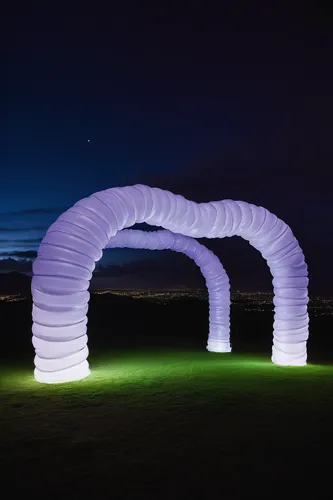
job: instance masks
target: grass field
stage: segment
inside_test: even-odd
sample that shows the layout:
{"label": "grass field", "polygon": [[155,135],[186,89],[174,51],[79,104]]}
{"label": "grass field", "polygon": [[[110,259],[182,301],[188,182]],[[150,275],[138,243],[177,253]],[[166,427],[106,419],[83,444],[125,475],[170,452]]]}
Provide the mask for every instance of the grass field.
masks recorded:
{"label": "grass field", "polygon": [[283,369],[270,363],[273,318],[271,305],[251,309],[251,305],[233,304],[231,316],[232,354],[212,354],[205,350],[208,328],[208,301],[191,299],[154,301],[101,295],[92,297],[90,302],[88,332],[92,374],[88,379],[67,385],[49,386],[36,383],[33,378],[33,353],[31,343],[31,301],[0,303],[1,328],[0,373],[0,456],[1,491],[14,498],[16,494],[55,498],[61,494],[66,498],[78,498],[80,494],[93,498],[100,496],[118,499],[251,498],[310,496],[317,498],[330,498],[333,439],[333,360],[332,315],[325,302],[310,310],[309,366]]}
{"label": "grass field", "polygon": [[127,349],[96,352],[90,356],[92,375],[86,380],[64,385],[46,386],[33,381],[31,364],[4,362],[1,371],[1,455],[2,489],[8,487],[11,494],[21,492],[47,497],[59,494],[78,496],[81,492],[93,499],[102,494],[112,498],[225,498],[269,497],[281,494],[286,498],[308,494],[316,498],[327,498],[330,494],[333,435],[333,367],[326,365],[310,365],[299,368],[285,368],[273,366],[266,354],[262,356],[208,353],[203,350],[162,349],[156,350],[146,349],[131,351]]}

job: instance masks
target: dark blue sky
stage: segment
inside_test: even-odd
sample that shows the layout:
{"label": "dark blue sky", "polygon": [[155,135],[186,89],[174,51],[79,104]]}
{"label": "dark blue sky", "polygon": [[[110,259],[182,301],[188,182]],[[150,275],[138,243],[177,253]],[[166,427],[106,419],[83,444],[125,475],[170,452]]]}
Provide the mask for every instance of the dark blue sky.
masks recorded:
{"label": "dark blue sky", "polygon": [[[333,215],[332,188],[332,57],[331,12],[317,7],[305,8],[291,2],[288,11],[238,7],[213,11],[191,8],[173,10],[158,5],[153,9],[113,10],[97,13],[96,9],[63,14],[38,11],[7,16],[5,32],[8,42],[7,59],[2,61],[2,95],[7,96],[4,122],[0,194],[0,269],[28,269],[31,264],[20,259],[33,257],[40,239],[57,216],[81,198],[101,189],[136,183],[144,183],[170,189],[197,201],[228,198],[243,200],[267,207],[289,223],[304,249],[310,267],[314,293],[329,293],[333,274],[331,259],[333,239],[330,221]],[[254,289],[266,286],[269,281],[268,271],[252,249],[235,237],[233,241],[207,242],[221,258],[236,286]],[[112,250],[103,259],[115,265],[140,258],[143,262],[153,254]],[[175,260],[175,269],[184,262]]]}

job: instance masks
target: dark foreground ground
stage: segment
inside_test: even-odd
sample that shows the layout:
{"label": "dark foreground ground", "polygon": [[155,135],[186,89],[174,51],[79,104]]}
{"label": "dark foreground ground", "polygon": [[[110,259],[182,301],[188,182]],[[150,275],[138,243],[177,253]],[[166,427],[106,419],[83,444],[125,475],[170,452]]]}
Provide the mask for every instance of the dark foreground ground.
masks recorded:
{"label": "dark foreground ground", "polygon": [[32,353],[30,340],[31,304],[27,301],[0,304],[2,322],[1,379],[0,395],[1,401],[1,489],[14,497],[16,493],[52,498],[59,494],[76,498],[82,494],[90,497],[171,499],[178,498],[261,498],[281,495],[285,498],[307,495],[316,498],[330,498],[333,436],[333,365],[332,316],[311,311],[311,338],[309,344],[309,366],[302,368],[280,368],[270,364],[273,319],[269,306],[254,310],[242,304],[234,304],[232,312],[233,355],[218,355],[205,352],[208,306],[204,300],[140,300],[121,297],[95,296],[91,301],[89,317],[89,340],[92,375],[87,380],[62,386],[44,386],[33,381]]}

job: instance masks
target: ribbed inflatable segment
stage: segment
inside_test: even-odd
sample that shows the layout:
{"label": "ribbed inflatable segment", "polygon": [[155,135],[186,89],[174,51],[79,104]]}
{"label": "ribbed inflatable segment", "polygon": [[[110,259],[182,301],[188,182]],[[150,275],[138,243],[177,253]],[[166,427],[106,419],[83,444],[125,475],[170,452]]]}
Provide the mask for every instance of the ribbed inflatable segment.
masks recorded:
{"label": "ribbed inflatable segment", "polygon": [[231,352],[230,337],[230,288],[229,279],[220,261],[214,253],[194,239],[180,234],[176,234],[166,230],[150,232],[135,230],[122,230],[113,236],[105,248],[124,248],[158,250],[172,250],[186,255],[192,259],[200,269],[202,274],[205,279],[208,291],[209,303],[209,333],[207,347],[208,351],[219,352]]}
{"label": "ribbed inflatable segment", "polygon": [[[89,373],[86,348],[82,348],[82,337],[86,335],[86,314],[89,295],[87,291],[95,263],[102,257],[102,251],[116,233],[137,223],[146,222],[186,236],[215,238],[235,235],[243,237],[262,254],[269,266],[273,276],[275,315],[272,359],[274,363],[284,365],[306,365],[306,345],[308,337],[308,288],[307,268],[302,251],[290,228],[266,209],[242,202],[228,200],[198,204],[164,190],[141,185],[135,185],[98,192],[80,201],[59,217],[47,232],[41,244],[33,268],[32,292],[33,296],[33,335],[49,343],[49,347],[39,347],[35,360],[35,376],[37,380],[48,383],[64,382],[86,377]],[[62,355],[51,360],[48,356],[52,349],[52,344],[59,342],[68,343],[68,350],[62,350]]]}

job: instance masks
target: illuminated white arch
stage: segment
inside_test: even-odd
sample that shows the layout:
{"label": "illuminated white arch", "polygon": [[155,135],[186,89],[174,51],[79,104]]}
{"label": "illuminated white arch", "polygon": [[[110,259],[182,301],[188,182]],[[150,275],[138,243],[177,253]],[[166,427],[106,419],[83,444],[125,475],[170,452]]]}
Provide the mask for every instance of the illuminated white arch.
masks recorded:
{"label": "illuminated white arch", "polygon": [[193,259],[200,269],[202,274],[206,281],[209,299],[209,333],[207,345],[207,350],[217,352],[231,352],[230,337],[230,285],[228,276],[217,256],[206,247],[194,239],[180,234],[176,234],[166,230],[155,231],[151,232],[135,230],[122,230],[112,237],[105,248],[124,248],[158,250],[171,250],[182,253]]}
{"label": "illuminated white arch", "polygon": [[197,204],[182,197],[163,190],[142,185],[102,190],[80,201],[60,216],[47,232],[41,244],[33,268],[32,292],[33,296],[33,342],[38,345],[35,361],[35,376],[37,380],[50,383],[78,380],[89,375],[88,354],[86,330],[89,294],[88,289],[95,263],[101,258],[103,249],[117,232],[136,223],[146,222],[186,236],[214,238],[238,235],[249,241],[252,246],[260,251],[270,268],[273,278],[275,310],[272,357],[274,363],[282,365],[305,365],[307,360],[308,318],[307,306],[308,300],[308,285],[307,268],[302,251],[290,228],[281,220],[265,209],[245,202],[228,200]]}

